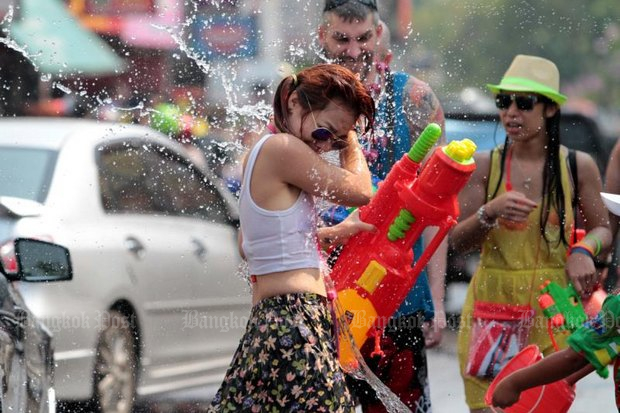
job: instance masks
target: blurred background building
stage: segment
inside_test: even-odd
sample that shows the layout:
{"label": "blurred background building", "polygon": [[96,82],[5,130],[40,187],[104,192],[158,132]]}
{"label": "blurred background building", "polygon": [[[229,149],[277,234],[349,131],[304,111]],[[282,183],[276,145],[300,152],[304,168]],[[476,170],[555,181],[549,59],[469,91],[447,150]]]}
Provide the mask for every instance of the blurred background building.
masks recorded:
{"label": "blurred background building", "polygon": [[[321,61],[321,53],[315,39],[324,0],[87,0],[0,0],[0,116],[25,114],[115,117],[138,121],[159,103],[172,101],[198,116],[208,116],[212,122],[226,128],[263,121],[269,110],[271,94],[280,78],[291,70]],[[615,0],[594,0],[586,4],[573,0],[551,0],[542,4],[516,5],[507,0],[499,0],[491,5],[474,1],[378,0],[379,11],[391,30],[396,69],[404,69],[429,82],[448,110],[488,111],[490,99],[483,85],[502,76],[499,72],[516,53],[540,54],[554,59],[563,70],[563,87],[571,96],[571,110],[606,115],[604,127],[614,134],[620,128],[615,113],[620,105],[620,75],[620,11],[614,6]]]}
{"label": "blurred background building", "polygon": [[[317,61],[320,54],[314,39],[321,14],[322,1],[306,2],[279,0],[233,0],[181,2],[174,0],[0,0],[0,16],[2,23],[0,58],[0,73],[3,85],[0,106],[2,115],[18,115],[38,112],[42,114],[83,114],[109,102],[135,105],[142,101],[146,107],[162,100],[185,99],[216,113],[228,110],[243,117],[243,105],[256,105],[260,102],[269,102],[274,85],[282,77],[282,66],[299,68]],[[399,26],[395,36],[396,45],[405,34],[414,8],[411,0],[382,1],[385,16]],[[61,98],[70,93],[75,93],[64,108],[58,101],[54,107],[44,108],[35,105],[38,101]],[[70,105],[83,106],[72,111]]]}

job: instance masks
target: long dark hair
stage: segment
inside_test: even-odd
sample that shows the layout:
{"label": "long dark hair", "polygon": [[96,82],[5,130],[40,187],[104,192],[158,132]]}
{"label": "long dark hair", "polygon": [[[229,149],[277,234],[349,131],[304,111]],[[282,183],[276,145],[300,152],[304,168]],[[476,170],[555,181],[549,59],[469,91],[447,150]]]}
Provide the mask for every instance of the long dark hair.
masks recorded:
{"label": "long dark hair", "polygon": [[[541,204],[542,212],[539,223],[539,230],[548,245],[554,241],[558,245],[561,241],[565,246],[569,243],[563,229],[566,224],[566,210],[564,188],[562,187],[560,149],[561,144],[560,135],[560,120],[561,114],[559,105],[553,117],[545,118],[545,127],[548,138],[545,163],[543,171],[542,205]],[[556,240],[549,239],[545,229],[552,208],[556,210],[559,216],[561,225],[560,238]],[[504,173],[506,157],[511,145],[507,135],[506,137],[500,159],[500,177],[492,196],[493,199],[498,193]],[[545,97],[540,97],[546,108],[550,105],[558,106],[556,103]]]}
{"label": "long dark hair", "polygon": [[305,69],[295,75],[288,76],[280,82],[275,94],[273,107],[275,125],[280,131],[293,134],[289,127],[288,100],[294,91],[303,96],[299,101],[304,110],[303,119],[312,111],[322,110],[328,106],[331,101],[337,101],[352,111],[355,119],[363,116],[366,120],[366,132],[373,127],[375,112],[375,104],[368,91],[353,72],[337,64],[319,64]]}

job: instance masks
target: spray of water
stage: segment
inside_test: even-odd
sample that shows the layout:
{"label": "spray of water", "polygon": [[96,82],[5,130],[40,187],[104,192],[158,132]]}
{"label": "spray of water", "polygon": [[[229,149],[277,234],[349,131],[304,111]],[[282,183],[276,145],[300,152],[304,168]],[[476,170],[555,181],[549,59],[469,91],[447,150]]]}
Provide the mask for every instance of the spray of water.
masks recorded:
{"label": "spray of water", "polygon": [[[193,12],[187,13],[187,18],[179,25],[174,27],[151,24],[157,29],[166,31],[184,54],[196,64],[204,74],[213,79],[217,77],[215,81],[224,86],[226,103],[224,107],[226,112],[226,123],[230,125],[235,130],[242,121],[255,125],[257,129],[265,125],[271,113],[271,105],[262,100],[252,105],[248,104],[240,105],[238,97],[238,91],[236,87],[238,76],[236,68],[227,63],[225,67],[216,67],[207,62],[204,56],[192,48],[188,41],[192,39],[192,35],[188,33],[193,25],[194,25],[198,15],[198,6],[196,2],[190,2],[193,8]],[[221,7],[220,2],[213,2],[217,8]]]}
{"label": "spray of water", "polygon": [[[10,26],[13,20],[14,13],[13,6],[10,4],[8,10],[5,16],[0,23],[0,27],[2,27],[2,31],[7,37],[0,37],[0,43],[4,44],[7,47],[21,54],[25,58],[30,61],[33,66],[35,71],[39,73],[39,67],[34,60],[34,57],[39,56],[30,54],[27,50],[27,46],[21,46],[13,40],[10,36]],[[46,79],[41,79],[46,82],[49,78]]]}
{"label": "spray of water", "polygon": [[73,93],[73,91],[68,87],[59,82],[53,82],[53,87],[54,87],[60,90],[66,94],[68,94],[68,95]]}
{"label": "spray of water", "polygon": [[[354,340],[347,321],[345,317],[345,311],[338,299],[337,297],[332,302],[335,308],[336,318],[334,321],[337,325],[340,341],[339,345],[343,345],[342,340],[345,345],[353,350],[357,363],[357,367],[353,368],[347,368],[347,373],[356,379],[365,381],[375,390],[376,395],[386,408],[389,413],[411,413],[411,411],[372,371],[366,363],[357,345]],[[334,290],[331,280],[327,277],[328,288]]]}

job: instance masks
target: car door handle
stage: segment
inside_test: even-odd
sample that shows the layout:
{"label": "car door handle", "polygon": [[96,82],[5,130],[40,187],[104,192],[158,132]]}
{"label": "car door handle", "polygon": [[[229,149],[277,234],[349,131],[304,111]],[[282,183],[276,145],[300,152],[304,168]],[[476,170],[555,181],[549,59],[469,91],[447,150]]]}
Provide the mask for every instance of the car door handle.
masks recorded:
{"label": "car door handle", "polygon": [[129,252],[130,252],[139,258],[142,258],[145,249],[143,245],[137,238],[130,236],[125,239],[125,246]]}
{"label": "car door handle", "polygon": [[192,238],[191,242],[193,247],[193,254],[202,261],[206,261],[206,256],[208,252],[207,248],[205,246],[201,241],[196,238]]}

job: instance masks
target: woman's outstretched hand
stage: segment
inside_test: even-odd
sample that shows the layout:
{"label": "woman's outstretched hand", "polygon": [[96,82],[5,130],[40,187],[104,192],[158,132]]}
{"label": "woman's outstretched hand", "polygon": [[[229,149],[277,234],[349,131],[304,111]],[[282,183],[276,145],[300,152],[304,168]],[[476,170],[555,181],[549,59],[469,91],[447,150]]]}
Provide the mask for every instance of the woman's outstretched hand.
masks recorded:
{"label": "woman's outstretched hand", "polygon": [[359,209],[356,209],[342,222],[332,227],[327,228],[323,228],[323,232],[319,233],[319,238],[321,245],[321,247],[325,249],[332,246],[338,246],[346,243],[349,239],[351,237],[361,231],[366,231],[375,232],[377,228],[373,225],[362,221],[359,216]]}

